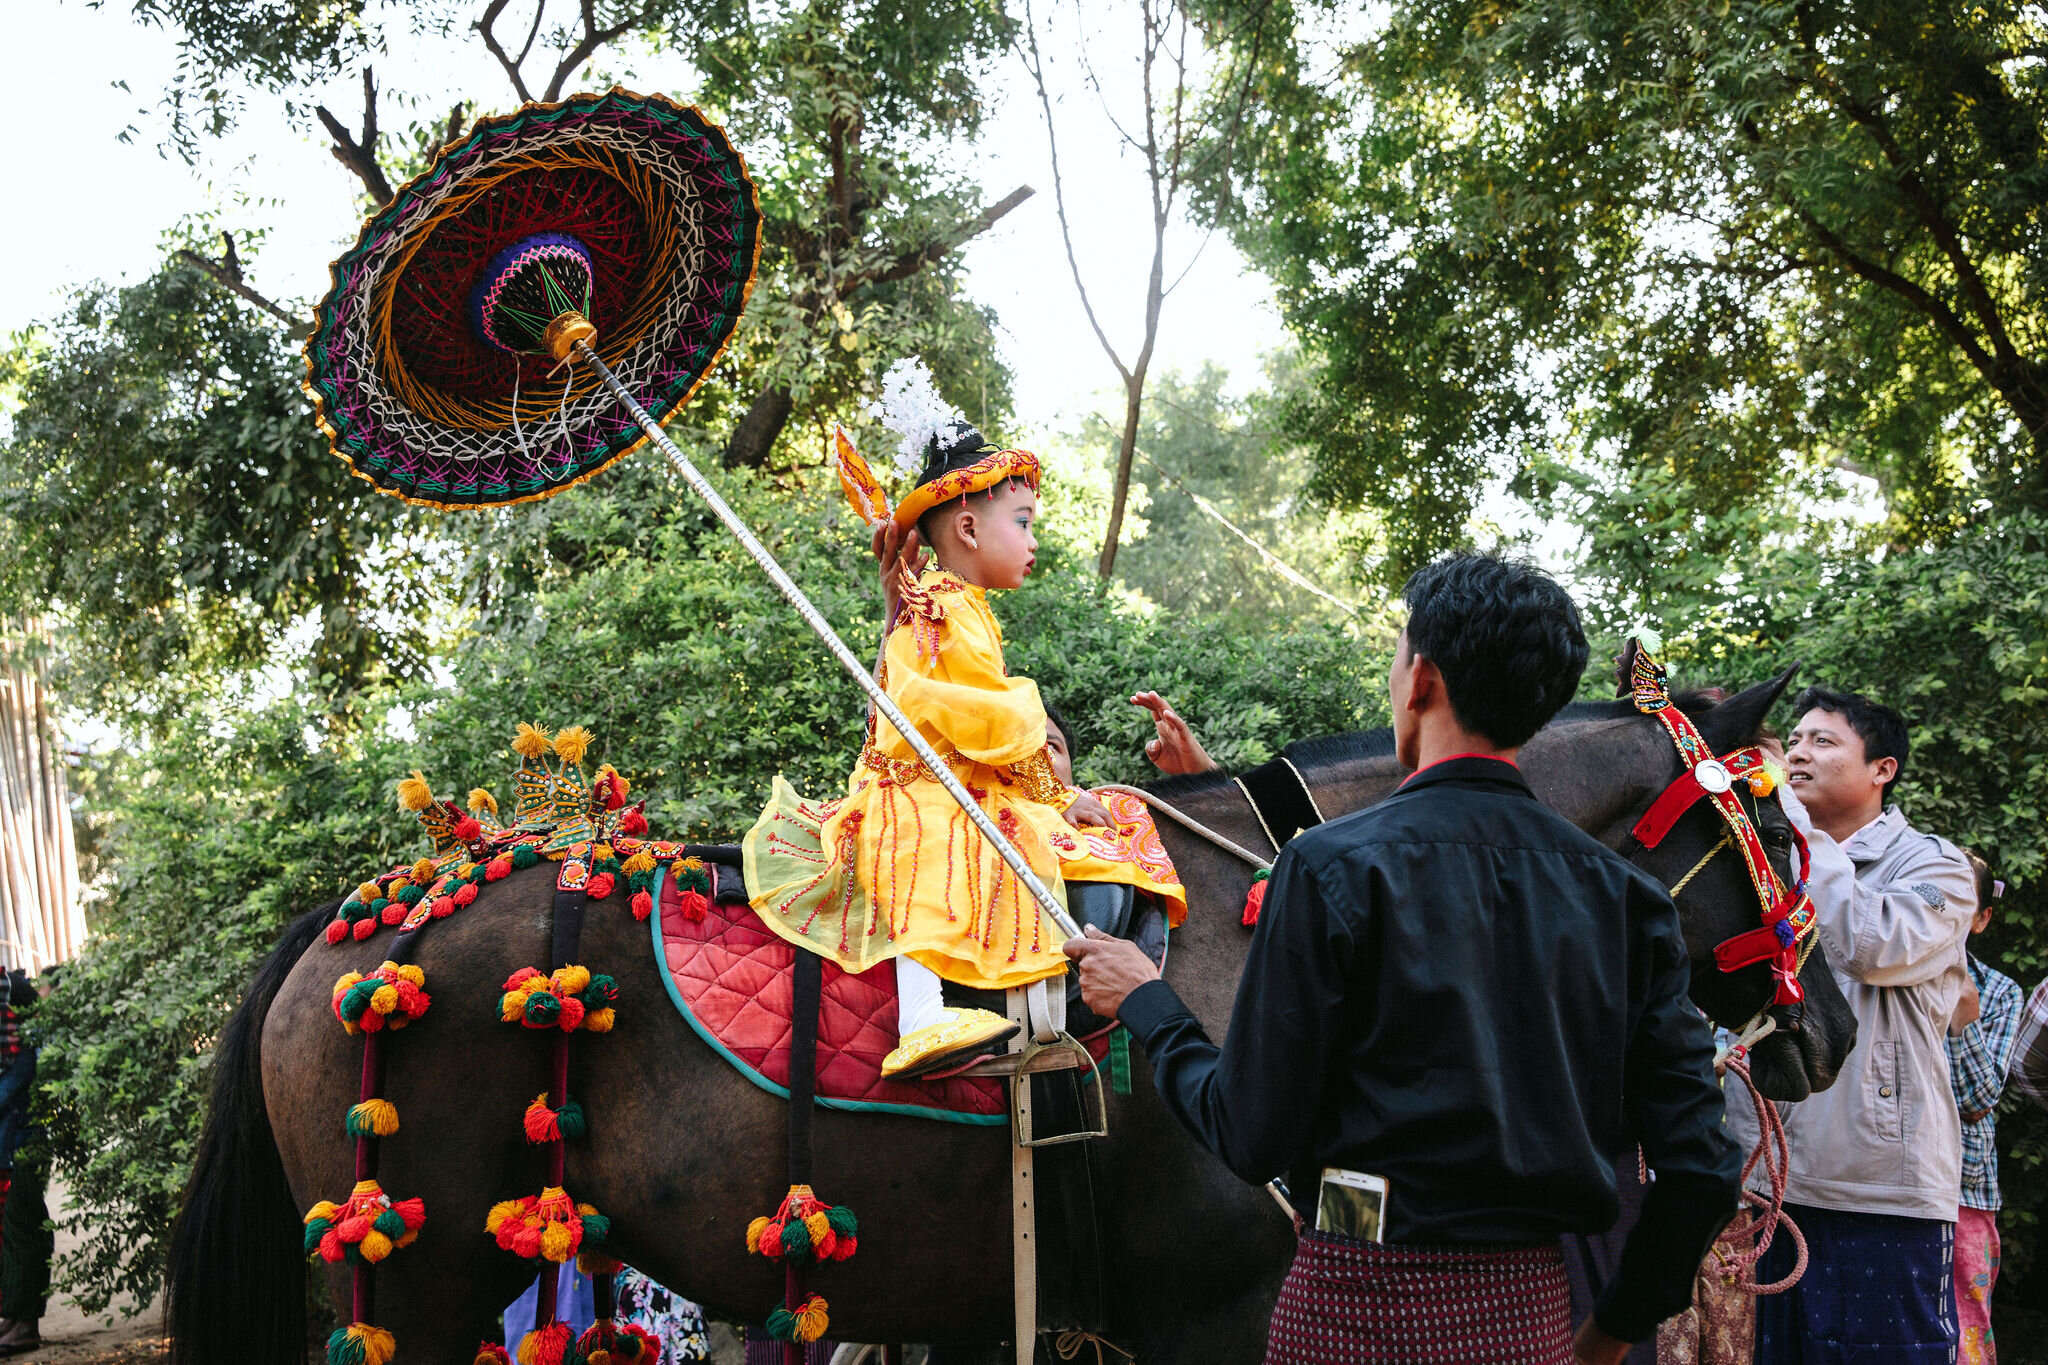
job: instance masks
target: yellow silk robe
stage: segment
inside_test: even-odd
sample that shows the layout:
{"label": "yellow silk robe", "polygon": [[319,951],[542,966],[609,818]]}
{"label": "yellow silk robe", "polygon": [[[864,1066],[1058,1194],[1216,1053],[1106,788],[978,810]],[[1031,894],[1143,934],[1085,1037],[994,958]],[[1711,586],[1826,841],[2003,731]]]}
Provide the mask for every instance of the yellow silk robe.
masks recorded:
{"label": "yellow silk robe", "polygon": [[[806,802],[778,775],[768,807],[743,842],[746,880],[756,912],[771,931],[856,973],[902,952],[954,983],[985,989],[1007,988],[1064,973],[1060,931],[891,725],[876,719],[840,800]],[[905,609],[884,647],[884,688],[1062,903],[1061,853],[1076,846],[1062,812],[1077,796],[1054,778],[1046,751],[1046,714],[1035,682],[1006,674],[1000,629],[981,589],[935,569],[905,589]]]}

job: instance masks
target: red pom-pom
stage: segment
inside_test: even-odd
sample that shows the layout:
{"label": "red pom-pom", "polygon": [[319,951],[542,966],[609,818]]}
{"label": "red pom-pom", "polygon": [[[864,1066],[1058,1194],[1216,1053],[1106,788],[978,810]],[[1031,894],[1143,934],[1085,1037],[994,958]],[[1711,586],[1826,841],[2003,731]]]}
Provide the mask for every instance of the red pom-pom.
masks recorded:
{"label": "red pom-pom", "polygon": [[586,1013],[586,1008],[580,1000],[572,996],[562,996],[560,1000],[560,1011],[557,1022],[560,1028],[565,1032],[572,1031],[582,1023]]}
{"label": "red pom-pom", "polygon": [[345,1255],[345,1250],[338,1234],[335,1230],[331,1229],[321,1237],[318,1249],[322,1259],[331,1262],[339,1262]]}
{"label": "red pom-pom", "polygon": [[608,898],[614,887],[614,877],[608,873],[599,873],[589,879],[586,888],[587,898],[599,900]]}
{"label": "red pom-pom", "polygon": [[619,824],[619,831],[626,835],[640,835],[648,832],[649,826],[643,813],[637,807],[626,812],[621,818]]}
{"label": "red pom-pom", "polygon": [[453,832],[456,839],[466,844],[475,840],[482,834],[482,828],[479,822],[473,817],[465,817],[456,824]]}
{"label": "red pom-pom", "polygon": [[337,919],[328,925],[325,932],[326,941],[330,944],[338,944],[348,937],[350,931],[350,927],[346,920]]}
{"label": "red pom-pom", "polygon": [[1257,924],[1261,911],[1267,884],[1266,880],[1262,878],[1254,881],[1247,895],[1241,918],[1241,924],[1246,927],[1252,927]]}
{"label": "red pom-pom", "polygon": [[401,923],[411,908],[401,902],[393,901],[380,914],[381,922],[388,926],[395,926]]}
{"label": "red pom-pom", "polygon": [[358,941],[365,941],[374,934],[378,926],[377,920],[373,918],[366,918],[356,922],[352,928],[353,937]]}
{"label": "red pom-pom", "polygon": [[838,1236],[832,1255],[832,1259],[841,1261],[852,1258],[857,1249],[857,1236]]}
{"label": "red pom-pom", "polygon": [[701,892],[691,889],[679,893],[678,908],[685,918],[693,923],[704,921],[710,902]]}
{"label": "red pom-pom", "polygon": [[453,895],[453,900],[456,906],[465,907],[474,902],[479,893],[478,887],[473,883],[465,883],[456,889]]}
{"label": "red pom-pom", "polygon": [[490,860],[486,867],[486,880],[495,882],[510,874],[513,869],[511,855],[500,855]]}
{"label": "red pom-pom", "polygon": [[631,912],[636,921],[646,921],[652,913],[652,898],[649,892],[643,890],[635,893],[631,898],[630,905]]}
{"label": "red pom-pom", "polygon": [[509,991],[529,978],[542,975],[537,969],[529,966],[518,969],[508,977],[500,990]]}
{"label": "red pom-pom", "polygon": [[455,898],[448,896],[442,896],[433,901],[430,907],[430,916],[435,917],[445,917],[453,913],[458,908]]}

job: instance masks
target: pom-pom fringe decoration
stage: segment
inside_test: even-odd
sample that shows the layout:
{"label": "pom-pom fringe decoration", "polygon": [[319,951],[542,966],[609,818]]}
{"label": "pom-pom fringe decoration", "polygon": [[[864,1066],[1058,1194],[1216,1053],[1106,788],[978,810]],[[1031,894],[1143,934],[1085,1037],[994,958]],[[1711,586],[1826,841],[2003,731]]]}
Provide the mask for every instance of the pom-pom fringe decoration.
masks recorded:
{"label": "pom-pom fringe decoration", "polygon": [[326,1365],[386,1365],[395,1354],[395,1341],[392,1333],[369,1324],[357,1322],[336,1330],[329,1338],[326,1349]]}
{"label": "pom-pom fringe decoration", "polygon": [[329,1263],[374,1264],[413,1242],[425,1220],[423,1200],[414,1198],[393,1202],[374,1178],[358,1182],[348,1200],[339,1205],[321,1200],[303,1217],[305,1253],[318,1254]]}
{"label": "pom-pom fringe decoration", "polygon": [[786,1342],[794,1341],[807,1346],[823,1337],[829,1325],[826,1299],[815,1293],[810,1293],[795,1310],[779,1306],[769,1314],[766,1325],[769,1334],[773,1339]]}
{"label": "pom-pom fringe decoration", "polygon": [[512,1365],[512,1357],[502,1344],[486,1341],[480,1343],[470,1365]]}
{"label": "pom-pom fringe decoration", "polygon": [[1267,884],[1270,874],[1270,869],[1261,869],[1254,873],[1253,881],[1247,895],[1241,918],[1241,924],[1246,927],[1255,927],[1261,912]]}
{"label": "pom-pom fringe decoration", "polygon": [[661,1353],[661,1341],[637,1323],[618,1325],[608,1320],[600,1320],[586,1331],[577,1343],[577,1348],[589,1365],[658,1365]]}
{"label": "pom-pom fringe decoration", "polygon": [[557,1321],[537,1328],[526,1335],[521,1341],[516,1358],[520,1365],[579,1365],[574,1354],[575,1340],[573,1329],[566,1323]]}
{"label": "pom-pom fringe decoration", "polygon": [[392,1136],[399,1130],[399,1120],[395,1106],[385,1099],[373,1097],[357,1104],[349,1110],[345,1123],[346,1135],[353,1138],[375,1137],[380,1138]]}
{"label": "pom-pom fringe decoration", "polygon": [[587,968],[568,964],[548,976],[531,967],[519,969],[505,981],[498,1004],[501,1020],[533,1029],[558,1028],[566,1033],[580,1028],[593,1033],[606,1033],[614,1026],[617,989],[611,976],[590,973]]}
{"label": "pom-pom fringe decoration", "polygon": [[431,1001],[424,989],[425,974],[418,966],[387,961],[368,976],[350,971],[337,979],[332,994],[333,1013],[350,1035],[387,1028],[399,1030],[424,1015]]}
{"label": "pom-pom fringe decoration", "polygon": [[539,1195],[497,1203],[488,1213],[485,1227],[501,1248],[529,1260],[565,1263],[576,1256],[583,1243],[602,1244],[609,1238],[609,1220],[591,1205],[574,1203],[561,1187],[551,1185]]}
{"label": "pom-pom fringe decoration", "polygon": [[849,1208],[823,1204],[808,1185],[793,1185],[773,1216],[755,1218],[746,1230],[746,1250],[774,1260],[807,1261],[843,1261],[854,1255],[857,1248],[858,1220]]}
{"label": "pom-pom fringe decoration", "polygon": [[542,1144],[560,1140],[579,1140],[587,1135],[587,1124],[582,1105],[572,1098],[567,1099],[560,1109],[551,1108],[547,1102],[547,1093],[543,1092],[525,1109],[524,1128],[528,1142]]}

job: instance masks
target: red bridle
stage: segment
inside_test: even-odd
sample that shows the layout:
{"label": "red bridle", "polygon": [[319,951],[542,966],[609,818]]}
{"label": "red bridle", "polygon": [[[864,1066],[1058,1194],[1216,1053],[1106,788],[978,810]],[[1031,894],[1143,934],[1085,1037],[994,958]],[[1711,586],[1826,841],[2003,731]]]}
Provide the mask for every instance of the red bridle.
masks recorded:
{"label": "red bridle", "polygon": [[[1800,871],[1794,888],[1787,889],[1772,866],[1755,825],[1733,789],[1738,781],[1746,782],[1759,798],[1769,794],[1773,781],[1760,748],[1751,745],[1717,757],[1688,717],[1671,704],[1665,670],[1639,642],[1630,678],[1636,709],[1659,719],[1672,739],[1686,770],[1661,793],[1631,831],[1644,848],[1655,848],[1688,810],[1703,798],[1711,801],[1727,828],[1727,838],[1741,852],[1760,905],[1762,924],[1715,946],[1715,966],[1725,974],[1762,961],[1771,962],[1775,1005],[1793,1005],[1804,999],[1796,976],[1802,959],[1800,944],[1814,931],[1815,913],[1806,891],[1811,856],[1795,825],[1792,833],[1800,851]],[[1694,869],[1695,873],[1720,850],[1718,843]]]}

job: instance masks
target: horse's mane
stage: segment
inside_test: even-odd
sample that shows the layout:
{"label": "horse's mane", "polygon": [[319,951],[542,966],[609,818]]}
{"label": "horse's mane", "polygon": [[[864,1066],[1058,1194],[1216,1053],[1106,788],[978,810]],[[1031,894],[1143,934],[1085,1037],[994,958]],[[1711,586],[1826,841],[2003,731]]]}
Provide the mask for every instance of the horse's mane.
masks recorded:
{"label": "horse's mane", "polygon": [[[1304,771],[1365,759],[1390,756],[1395,752],[1392,728],[1382,727],[1294,741],[1283,748],[1280,755]],[[1546,728],[1633,718],[1641,714],[1629,698],[1569,703],[1559,711]],[[1232,777],[1218,769],[1202,773],[1168,777],[1143,784],[1146,790],[1167,800],[1192,796],[1231,784]],[[1695,722],[1723,700],[1717,692],[1698,691],[1679,694],[1672,703]]]}

